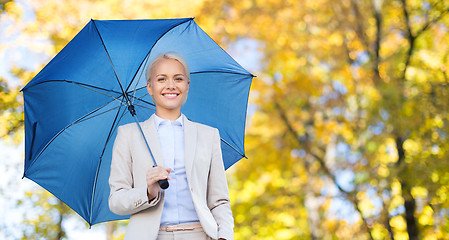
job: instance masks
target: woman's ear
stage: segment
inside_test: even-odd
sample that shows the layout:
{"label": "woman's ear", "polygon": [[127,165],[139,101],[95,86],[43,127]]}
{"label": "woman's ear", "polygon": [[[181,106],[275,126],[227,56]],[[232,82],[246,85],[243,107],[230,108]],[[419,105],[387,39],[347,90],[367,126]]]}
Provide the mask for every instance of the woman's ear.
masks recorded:
{"label": "woman's ear", "polygon": [[147,81],[147,90],[150,96],[151,95],[152,96],[153,95],[151,86],[151,82],[149,81]]}

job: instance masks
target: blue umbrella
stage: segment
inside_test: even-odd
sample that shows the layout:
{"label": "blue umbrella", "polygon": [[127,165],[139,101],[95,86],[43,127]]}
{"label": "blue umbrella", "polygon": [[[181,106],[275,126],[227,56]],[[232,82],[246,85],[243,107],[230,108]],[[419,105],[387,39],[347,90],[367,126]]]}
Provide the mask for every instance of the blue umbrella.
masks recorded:
{"label": "blue umbrella", "polygon": [[111,213],[108,206],[109,187],[108,182],[113,144],[118,126],[136,121],[128,109],[130,105],[134,106],[137,119],[146,120],[155,112],[155,106],[146,89],[145,71],[149,62],[160,53],[171,51],[178,52],[187,60],[191,73],[191,81],[188,100],[181,110],[189,119],[218,128],[222,139],[222,149],[225,168],[229,167],[244,156],[244,132],[249,89],[253,76],[243,68],[221,48],[194,22],[193,18],[179,19],[139,20],[92,20],[30,81],[23,89],[25,112],[25,161],[24,176],[34,181],[49,191],[73,209],[91,225],[102,222],[128,218]]}

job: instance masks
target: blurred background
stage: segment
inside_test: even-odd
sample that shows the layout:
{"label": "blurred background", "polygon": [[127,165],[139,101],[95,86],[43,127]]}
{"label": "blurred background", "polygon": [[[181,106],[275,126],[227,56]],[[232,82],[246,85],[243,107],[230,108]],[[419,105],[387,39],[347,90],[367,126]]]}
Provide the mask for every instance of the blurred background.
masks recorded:
{"label": "blurred background", "polygon": [[244,67],[256,75],[251,88],[246,134],[246,152],[248,159],[242,159],[227,171],[231,202],[235,220],[235,239],[411,239],[449,239],[449,1],[445,0],[213,0],[0,0],[0,239],[122,239],[127,221],[97,224],[91,228],[75,213],[41,187],[27,179],[23,179],[23,99],[19,90],[92,19],[135,19],[191,17]]}

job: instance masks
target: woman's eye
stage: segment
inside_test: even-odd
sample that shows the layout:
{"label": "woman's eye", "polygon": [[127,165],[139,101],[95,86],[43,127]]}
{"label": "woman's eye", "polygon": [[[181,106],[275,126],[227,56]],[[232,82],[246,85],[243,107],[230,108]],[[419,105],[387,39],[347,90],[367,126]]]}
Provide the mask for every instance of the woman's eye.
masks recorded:
{"label": "woman's eye", "polygon": [[183,81],[185,79],[181,78],[177,78],[174,80],[179,81]]}
{"label": "woman's eye", "polygon": [[157,78],[158,83],[159,82],[161,82],[165,81],[165,78]]}

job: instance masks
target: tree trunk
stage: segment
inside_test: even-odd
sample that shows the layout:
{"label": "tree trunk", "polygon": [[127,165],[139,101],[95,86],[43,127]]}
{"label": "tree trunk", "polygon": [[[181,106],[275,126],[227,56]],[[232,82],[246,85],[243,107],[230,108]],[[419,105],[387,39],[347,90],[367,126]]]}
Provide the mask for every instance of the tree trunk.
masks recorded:
{"label": "tree trunk", "polygon": [[404,141],[403,137],[396,137],[396,143],[398,155],[398,159],[397,166],[402,169],[399,175],[399,180],[401,184],[402,191],[402,195],[404,199],[405,215],[406,222],[407,228],[407,232],[410,240],[418,240],[419,232],[416,219],[415,218],[416,203],[411,193],[411,186],[407,183],[406,178],[404,173],[406,168],[405,157],[405,151],[403,147]]}
{"label": "tree trunk", "polygon": [[416,209],[416,204],[415,200],[412,195],[410,187],[407,186],[405,182],[401,182],[402,190],[402,194],[404,199],[405,215],[407,227],[407,230],[409,237],[410,240],[416,240],[420,239],[418,237],[419,233],[416,221],[414,214]]}

